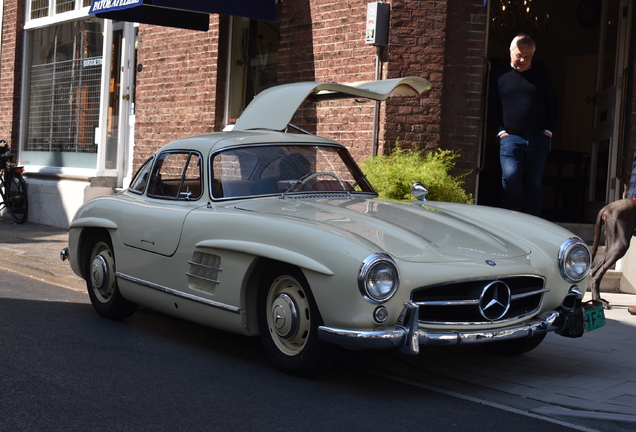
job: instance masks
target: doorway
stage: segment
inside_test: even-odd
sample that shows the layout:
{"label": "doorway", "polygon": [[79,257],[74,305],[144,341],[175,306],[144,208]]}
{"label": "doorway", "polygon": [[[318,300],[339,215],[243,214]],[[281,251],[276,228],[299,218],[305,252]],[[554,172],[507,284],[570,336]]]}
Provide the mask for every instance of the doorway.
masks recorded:
{"label": "doorway", "polygon": [[102,84],[102,110],[100,116],[100,150],[98,154],[98,176],[112,178],[116,184],[110,186],[122,187],[124,177],[129,177],[131,168],[132,138],[131,128],[134,124],[134,113],[135,53],[135,39],[136,29],[133,23],[118,21],[105,21],[109,24],[106,32],[108,36],[105,45],[106,58]]}
{"label": "doorway", "polygon": [[[621,197],[624,183],[619,167],[622,146],[621,137],[622,119],[625,115],[623,107],[624,73],[627,66],[633,0],[530,0],[523,2],[504,0],[491,0],[489,4],[489,33],[487,51],[488,63],[493,66],[510,60],[508,52],[511,39],[521,32],[528,33],[538,46],[532,63],[540,63],[548,69],[559,97],[559,124],[554,134],[544,178],[544,197],[542,217],[557,222],[591,223],[602,206]],[[479,193],[479,204],[504,206],[498,155],[498,141],[493,130],[489,130],[485,143],[486,164],[480,176]]]}

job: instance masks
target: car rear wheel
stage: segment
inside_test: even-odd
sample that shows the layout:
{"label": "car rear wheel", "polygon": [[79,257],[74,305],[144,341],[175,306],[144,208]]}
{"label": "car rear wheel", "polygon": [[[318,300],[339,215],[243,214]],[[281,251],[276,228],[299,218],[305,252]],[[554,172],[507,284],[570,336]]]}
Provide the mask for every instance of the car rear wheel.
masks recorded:
{"label": "car rear wheel", "polygon": [[322,344],[317,335],[317,329],[321,319],[316,305],[305,278],[299,270],[292,267],[287,266],[268,272],[263,279],[258,295],[258,317],[259,329],[264,347],[269,357],[278,369],[289,374],[299,376],[306,376],[315,370],[319,362]]}
{"label": "car rear wheel", "polygon": [[531,337],[514,339],[494,342],[485,343],[481,344],[481,347],[488,352],[493,354],[506,356],[519,355],[526,353],[534,349],[543,341],[546,336],[546,332],[542,334],[536,335]]}
{"label": "car rear wheel", "polygon": [[91,237],[86,250],[89,251],[86,264],[87,271],[86,278],[88,292],[92,304],[97,313],[104,318],[119,320],[127,318],[135,312],[137,305],[125,299],[121,294],[118,287],[115,272],[115,258],[111,241],[108,235],[100,233]]}

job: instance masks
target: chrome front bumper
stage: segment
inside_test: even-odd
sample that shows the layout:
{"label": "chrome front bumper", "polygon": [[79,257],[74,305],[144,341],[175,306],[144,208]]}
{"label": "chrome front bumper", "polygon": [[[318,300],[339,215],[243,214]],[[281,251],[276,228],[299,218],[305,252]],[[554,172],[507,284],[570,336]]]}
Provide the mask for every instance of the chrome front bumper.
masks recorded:
{"label": "chrome front bumper", "polygon": [[429,331],[418,328],[419,306],[412,302],[407,302],[394,329],[388,330],[373,330],[367,331],[339,329],[320,325],[318,329],[318,335],[321,341],[349,347],[363,349],[386,349],[397,348],[402,352],[415,355],[419,353],[420,345],[429,346],[452,345],[471,343],[480,343],[528,337],[552,331],[567,337],[580,337],[583,333],[583,310],[581,304],[583,295],[577,287],[573,287],[557,310],[547,311],[525,323],[496,329],[468,331]]}

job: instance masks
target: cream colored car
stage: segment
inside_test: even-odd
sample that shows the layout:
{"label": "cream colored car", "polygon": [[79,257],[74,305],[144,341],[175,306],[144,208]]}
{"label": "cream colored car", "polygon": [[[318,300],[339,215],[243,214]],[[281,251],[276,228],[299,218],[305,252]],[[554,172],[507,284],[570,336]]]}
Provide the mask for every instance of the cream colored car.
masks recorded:
{"label": "cream colored car", "polygon": [[[104,318],[125,319],[140,305],[208,326],[250,336],[260,335],[268,355],[280,370],[301,376],[315,369],[328,344],[370,349],[398,349],[414,355],[427,346],[478,343],[495,352],[517,354],[533,349],[550,330],[573,338],[583,334],[582,294],[586,289],[591,254],[583,241],[559,226],[525,214],[480,206],[427,201],[391,202],[379,199],[345,147],[331,140],[304,133],[294,133],[288,123],[300,102],[348,97],[382,100],[396,96],[414,96],[430,88],[428,81],[414,77],[348,85],[329,83],[298,83],[271,88],[257,96],[231,131],[174,140],[156,152],[138,171],[127,190],[113,196],[94,199],[81,207],[71,223],[68,249],[63,251],[76,274],[86,279],[92,306]],[[417,184],[413,192],[422,199],[426,190]]]}

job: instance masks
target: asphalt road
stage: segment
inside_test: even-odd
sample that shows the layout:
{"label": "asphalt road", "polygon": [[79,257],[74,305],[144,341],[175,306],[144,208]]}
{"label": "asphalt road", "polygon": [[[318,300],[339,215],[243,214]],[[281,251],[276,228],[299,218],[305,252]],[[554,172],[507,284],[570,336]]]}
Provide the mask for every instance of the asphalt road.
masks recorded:
{"label": "asphalt road", "polygon": [[564,424],[474,400],[467,400],[375,372],[363,363],[365,358],[339,349],[333,366],[314,379],[298,379],[273,370],[257,338],[248,338],[206,328],[141,309],[125,322],[106,321],[94,313],[85,293],[70,290],[0,270],[0,431],[295,431],[467,431],[555,431],[590,430],[583,428],[573,429]]}

